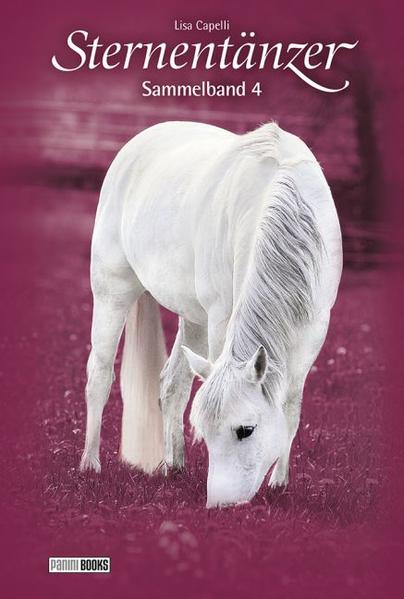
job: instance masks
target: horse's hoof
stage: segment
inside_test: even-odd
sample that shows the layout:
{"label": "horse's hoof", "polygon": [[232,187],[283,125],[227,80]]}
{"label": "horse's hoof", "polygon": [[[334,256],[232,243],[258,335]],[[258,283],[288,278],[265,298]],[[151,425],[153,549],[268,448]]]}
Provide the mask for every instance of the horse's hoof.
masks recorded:
{"label": "horse's hoof", "polygon": [[155,471],[156,473],[160,473],[164,475],[165,476],[167,476],[169,471],[169,467],[167,463],[163,460],[162,460],[157,467]]}
{"label": "horse's hoof", "polygon": [[288,486],[288,475],[286,474],[282,474],[278,473],[275,469],[272,473],[268,483],[268,486],[273,489],[284,487]]}
{"label": "horse's hoof", "polygon": [[92,456],[87,454],[83,454],[80,464],[80,471],[82,472],[94,470],[96,473],[100,473],[101,469],[101,465],[99,460],[96,456]]}
{"label": "horse's hoof", "polygon": [[165,461],[162,461],[156,470],[161,473],[165,476],[167,477],[170,473],[174,474],[183,472],[185,468],[184,464],[177,464],[169,463]]}

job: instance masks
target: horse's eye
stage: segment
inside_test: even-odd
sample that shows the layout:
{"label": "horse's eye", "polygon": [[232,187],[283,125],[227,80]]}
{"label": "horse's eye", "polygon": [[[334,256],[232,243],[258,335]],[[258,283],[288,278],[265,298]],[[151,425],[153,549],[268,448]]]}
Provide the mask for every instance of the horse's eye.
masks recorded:
{"label": "horse's eye", "polygon": [[240,425],[236,430],[236,434],[239,441],[252,435],[253,432],[256,427],[254,426],[244,426]]}

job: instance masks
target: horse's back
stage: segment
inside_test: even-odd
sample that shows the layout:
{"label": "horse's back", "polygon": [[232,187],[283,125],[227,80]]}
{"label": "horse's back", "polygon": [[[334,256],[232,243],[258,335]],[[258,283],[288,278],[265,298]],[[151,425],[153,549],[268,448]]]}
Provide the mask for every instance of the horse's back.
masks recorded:
{"label": "horse's back", "polygon": [[[208,305],[214,301],[222,301],[231,312],[234,289],[235,253],[241,255],[239,271],[245,269],[255,236],[259,215],[269,183],[279,170],[285,166],[292,172],[298,188],[314,212],[328,256],[319,303],[333,304],[339,280],[341,257],[341,244],[338,220],[330,191],[316,159],[303,141],[271,123],[255,131],[240,136],[215,126],[189,122],[169,122],[156,125],[141,132],[124,146],[111,165],[104,183],[98,212],[105,215],[105,228],[113,229],[127,260],[144,286],[165,306],[196,321],[202,321]],[[241,252],[236,251],[239,235]]]}
{"label": "horse's back", "polygon": [[113,161],[107,174],[107,178],[111,176],[118,177],[126,175],[130,177],[130,171],[137,171],[138,174],[148,167],[152,170],[156,170],[156,164],[163,158],[169,162],[172,155],[178,152],[186,152],[186,147],[192,147],[192,153],[195,159],[201,144],[209,143],[213,149],[217,145],[230,140],[236,136],[232,133],[214,125],[184,121],[169,121],[154,125],[140,132],[127,142],[117,154]]}

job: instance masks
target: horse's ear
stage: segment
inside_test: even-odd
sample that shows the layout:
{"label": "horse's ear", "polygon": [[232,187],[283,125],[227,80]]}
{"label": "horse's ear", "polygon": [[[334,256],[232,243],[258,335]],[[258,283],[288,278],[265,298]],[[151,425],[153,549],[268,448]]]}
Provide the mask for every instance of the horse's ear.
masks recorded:
{"label": "horse's ear", "polygon": [[190,367],[194,374],[196,375],[204,381],[207,379],[212,369],[212,365],[210,361],[195,353],[187,347],[183,345],[182,348],[188,361]]}
{"label": "horse's ear", "polygon": [[257,383],[262,383],[265,378],[268,368],[268,357],[266,349],[262,346],[260,346],[250,360],[246,362],[245,367],[245,375],[246,379],[250,382]]}

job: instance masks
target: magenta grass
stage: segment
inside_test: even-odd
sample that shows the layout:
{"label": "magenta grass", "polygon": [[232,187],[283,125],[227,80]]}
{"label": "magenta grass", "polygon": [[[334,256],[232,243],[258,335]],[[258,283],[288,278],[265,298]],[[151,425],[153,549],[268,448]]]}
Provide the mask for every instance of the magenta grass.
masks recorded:
{"label": "magenta grass", "polygon": [[[233,597],[250,593],[275,597],[322,596],[334,588],[338,596],[373,597],[382,584],[374,567],[380,563],[380,498],[383,486],[382,398],[386,388],[385,361],[380,343],[382,287],[379,271],[345,271],[327,342],[307,381],[302,421],[292,452],[290,485],[286,491],[270,491],[265,483],[251,504],[222,510],[205,510],[207,455],[203,444],[194,445],[187,426],[187,468],[183,473],[150,477],[121,465],[118,459],[121,410],[118,381],[114,383],[112,394],[105,412],[102,436],[102,475],[79,473],[78,466],[83,445],[85,408],[83,393],[91,316],[91,301],[88,277],[90,233],[96,202],[95,193],[28,188],[9,197],[9,215],[18,237],[22,233],[32,241],[23,250],[11,240],[10,252],[26,274],[25,282],[9,271],[9,279],[20,294],[4,293],[3,304],[20,314],[19,323],[11,323],[3,343],[6,356],[13,350],[22,357],[23,371],[10,359],[8,423],[15,424],[7,432],[14,443],[1,459],[9,461],[6,488],[12,489],[13,497],[7,529],[10,539],[23,539],[14,552],[25,552],[35,590],[52,589],[61,596],[86,588],[108,594],[112,584],[119,596],[153,597],[175,592],[194,597],[213,597],[232,590]],[[77,555],[111,555],[113,572],[107,577],[44,578],[49,555]],[[172,345],[176,327],[175,317],[164,311],[163,316],[168,345]],[[27,297],[27,280],[32,282],[31,296]]]}

